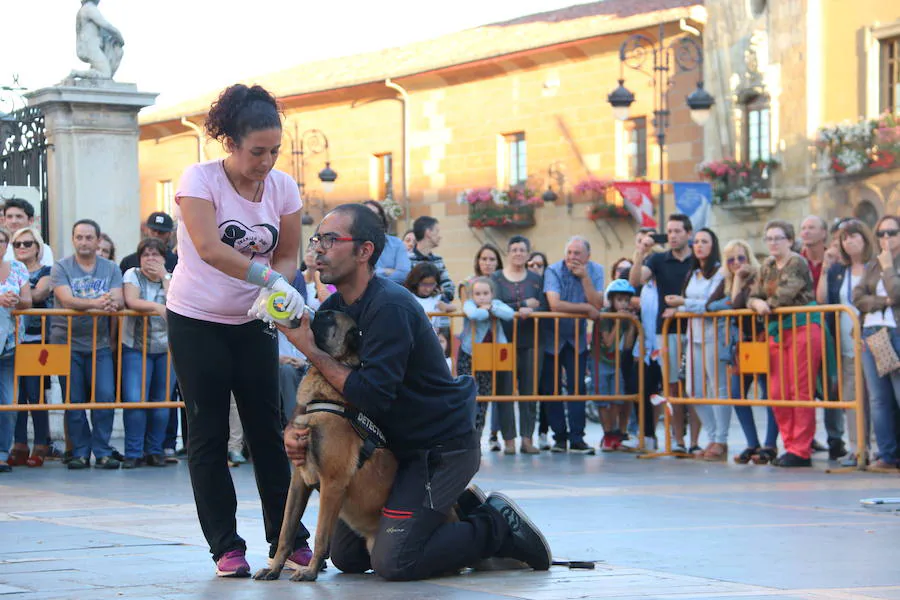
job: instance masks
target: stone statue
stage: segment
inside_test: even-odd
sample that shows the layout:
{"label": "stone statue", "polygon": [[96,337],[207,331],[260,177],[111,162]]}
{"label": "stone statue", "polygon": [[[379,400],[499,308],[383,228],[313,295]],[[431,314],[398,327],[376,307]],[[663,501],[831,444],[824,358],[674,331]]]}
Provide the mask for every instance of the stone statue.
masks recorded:
{"label": "stone statue", "polygon": [[124,39],[120,31],[105,19],[97,7],[99,0],[81,0],[82,5],[76,16],[76,53],[79,59],[89,64],[91,68],[85,71],[72,71],[69,78],[104,79],[112,79],[120,64],[123,54]]}

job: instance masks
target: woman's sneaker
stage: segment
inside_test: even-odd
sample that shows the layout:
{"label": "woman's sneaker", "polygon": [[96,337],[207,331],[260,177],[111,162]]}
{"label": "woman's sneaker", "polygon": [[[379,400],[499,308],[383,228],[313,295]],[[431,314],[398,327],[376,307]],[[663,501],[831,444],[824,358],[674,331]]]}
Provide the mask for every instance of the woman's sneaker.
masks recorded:
{"label": "woman's sneaker", "polygon": [[544,451],[550,450],[551,446],[549,441],[548,434],[539,434],[538,439],[538,446],[539,450]]}
{"label": "woman's sneaker", "polygon": [[250,577],[250,567],[245,558],[245,551],[241,550],[232,550],[222,555],[216,562],[216,575],[220,577]]}

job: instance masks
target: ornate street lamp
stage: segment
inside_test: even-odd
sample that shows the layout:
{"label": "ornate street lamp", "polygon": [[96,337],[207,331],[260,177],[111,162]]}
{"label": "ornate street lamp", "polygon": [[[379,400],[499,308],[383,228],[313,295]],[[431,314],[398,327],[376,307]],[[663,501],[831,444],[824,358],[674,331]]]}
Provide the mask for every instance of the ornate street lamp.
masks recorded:
{"label": "ornate street lamp", "polygon": [[[629,117],[629,109],[636,96],[624,86],[624,66],[642,73],[651,78],[656,92],[654,98],[653,123],[660,153],[659,196],[660,228],[665,227],[664,161],[665,137],[670,115],[668,92],[673,83],[670,78],[678,71],[701,70],[701,75],[695,91],[685,98],[692,120],[701,127],[708,119],[715,100],[703,87],[702,72],[702,47],[694,37],[681,37],[666,44],[664,24],[660,23],[657,40],[642,34],[630,35],[621,45],[619,54],[621,72],[618,87],[606,97],[617,119],[624,120]],[[652,57],[652,66],[644,64]]]}

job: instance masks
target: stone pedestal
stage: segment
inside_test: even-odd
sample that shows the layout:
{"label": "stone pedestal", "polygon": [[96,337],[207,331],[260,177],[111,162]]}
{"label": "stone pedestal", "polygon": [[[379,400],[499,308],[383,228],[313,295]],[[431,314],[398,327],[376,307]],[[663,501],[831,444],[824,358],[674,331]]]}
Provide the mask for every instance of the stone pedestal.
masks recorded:
{"label": "stone pedestal", "polygon": [[138,91],[136,85],[105,80],[68,79],[55,86],[41,89],[26,95],[29,105],[38,107],[44,114],[48,148],[49,242],[57,259],[72,253],[71,228],[77,219],[89,218],[98,222],[102,230],[114,240],[118,259],[134,251],[140,238],[140,210],[138,156],[139,129],[137,115],[141,108],[152,105],[157,94]]}

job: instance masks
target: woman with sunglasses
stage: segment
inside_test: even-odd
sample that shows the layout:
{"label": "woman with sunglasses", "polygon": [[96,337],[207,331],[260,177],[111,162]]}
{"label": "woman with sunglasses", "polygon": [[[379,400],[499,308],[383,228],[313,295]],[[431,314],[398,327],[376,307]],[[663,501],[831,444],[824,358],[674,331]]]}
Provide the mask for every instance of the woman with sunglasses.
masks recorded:
{"label": "woman with sunglasses", "polygon": [[[44,248],[43,239],[34,227],[25,227],[16,231],[11,238],[15,259],[25,265],[28,274],[33,308],[44,309],[53,307],[53,300],[50,276],[51,267],[40,264]],[[30,411],[34,432],[34,445],[29,457],[27,434],[28,411],[17,412],[14,437],[15,442],[10,457],[10,464],[37,467],[42,466],[50,448],[49,412],[45,411]],[[41,391],[40,377],[20,377],[19,404],[39,404]],[[21,318],[22,343],[42,343],[42,317],[29,316]],[[50,389],[49,378],[45,378],[43,388],[45,403]],[[49,328],[49,320],[45,326]]]}
{"label": "woman with sunglasses", "polygon": [[[863,338],[871,337],[885,328],[888,332],[894,351],[900,354],[900,333],[897,326],[900,321],[900,273],[900,218],[892,215],[885,215],[877,223],[875,231],[880,251],[876,258],[868,262],[860,284],[853,291],[853,302],[862,316]],[[896,421],[896,414],[900,404],[900,370],[896,370],[883,376],[879,376],[876,362],[868,343],[864,342],[862,355],[864,375],[869,394],[872,423],[880,455],[872,467],[892,470],[900,467],[900,443]]]}
{"label": "woman with sunglasses", "polygon": [[[839,304],[849,307],[854,313],[859,314],[852,300],[852,293],[862,280],[868,263],[874,257],[875,247],[870,228],[858,219],[844,219],[834,228],[832,245],[824,254],[823,271],[817,290],[817,301],[821,304]],[[836,336],[836,340],[840,347],[842,386],[840,392],[842,401],[855,401],[855,357],[857,350],[853,342],[853,325],[851,315],[841,311],[838,323],[832,318],[828,320],[829,328]],[[846,411],[850,452],[842,462],[842,466],[852,467],[857,465],[857,415],[855,410]],[[870,424],[867,395],[864,389],[865,417],[867,437],[865,446],[869,447],[868,438]],[[842,439],[829,439],[830,450],[837,446],[844,452]],[[831,459],[839,459],[836,452],[832,452]],[[835,411],[842,417],[841,411]]]}
{"label": "woman with sunglasses", "polygon": [[[28,282],[28,274],[23,264],[14,260],[0,260],[0,405],[11,405],[14,383],[14,356],[16,341],[15,322],[11,312],[16,309],[31,308],[30,286]],[[16,420],[15,412],[0,412],[0,472],[10,472],[11,468],[9,450],[13,440],[13,431]],[[4,254],[10,240],[10,232],[4,228],[0,228],[0,253]],[[27,459],[27,450],[24,454]]]}
{"label": "woman with sunglasses", "polygon": [[[732,310],[736,305],[744,305],[759,275],[759,264],[748,242],[741,240],[732,240],[725,247],[723,254],[725,258],[724,281],[718,290],[714,293],[708,306],[708,311]],[[766,399],[766,377],[740,374],[737,353],[738,343],[754,341],[754,331],[762,332],[761,324],[754,330],[755,318],[742,318],[741,322],[729,319],[726,326],[730,329],[727,336],[719,336],[719,360],[728,363],[731,368],[730,397],[746,399],[754,384],[758,384],[757,399]],[[736,406],[735,411],[747,442],[745,450],[733,457],[737,464],[767,464],[777,457],[778,428],[772,408],[766,408],[767,422],[764,443],[760,444],[752,408],[747,406]]]}
{"label": "woman with sunglasses", "polygon": [[773,309],[788,307],[813,305],[815,300],[812,275],[807,261],[793,250],[795,231],[791,224],[782,220],[773,220],[766,224],[764,238],[770,254],[761,267],[758,280],[746,305],[759,315],[768,316],[768,329],[770,374],[768,384],[769,397],[773,400],[802,400],[810,402],[810,407],[795,408],[779,407],[773,409],[786,452],[771,463],[776,466],[785,467],[811,467],[811,447],[816,425],[812,390],[822,362],[822,324],[821,313],[801,313],[784,316],[771,314]]}
{"label": "woman with sunglasses", "polygon": [[[283,442],[278,370],[279,357],[276,333],[260,319],[268,314],[258,310],[260,300],[271,292],[285,293],[285,311],[295,318],[305,307],[300,292],[289,283],[296,271],[301,228],[301,201],[296,183],[289,175],[274,168],[282,145],[282,123],[277,100],[263,87],[238,84],[225,89],[211,107],[205,121],[206,133],[223,144],[227,157],[188,166],[182,177],[175,197],[178,220],[178,260],[166,296],[166,318],[171,356],[188,415],[188,465],[200,524],[220,577],[250,577],[245,540],[237,533],[237,498],[227,462],[230,398],[233,393],[253,461],[270,558],[277,549],[291,473]],[[301,524],[287,565],[294,568],[309,563],[308,531]]]}

